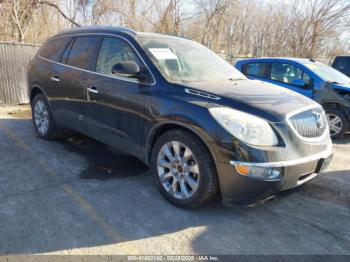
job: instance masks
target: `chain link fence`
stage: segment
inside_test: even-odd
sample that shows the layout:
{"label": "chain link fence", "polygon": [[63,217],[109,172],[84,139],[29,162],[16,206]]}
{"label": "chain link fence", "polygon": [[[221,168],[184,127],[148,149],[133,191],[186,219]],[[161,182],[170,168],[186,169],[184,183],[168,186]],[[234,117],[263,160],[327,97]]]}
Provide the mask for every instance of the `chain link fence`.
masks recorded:
{"label": "chain link fence", "polygon": [[34,56],[40,47],[40,45],[23,44],[11,43],[0,42],[0,105],[4,105],[23,104],[29,103],[28,93],[27,88],[27,78],[26,74],[27,66],[30,61]]}

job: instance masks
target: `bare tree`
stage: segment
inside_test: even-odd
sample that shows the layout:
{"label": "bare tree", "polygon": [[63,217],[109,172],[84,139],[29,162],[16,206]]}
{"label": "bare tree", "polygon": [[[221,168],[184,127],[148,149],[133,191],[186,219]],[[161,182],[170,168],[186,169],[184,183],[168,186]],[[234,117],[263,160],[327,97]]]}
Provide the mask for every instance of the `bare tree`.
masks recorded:
{"label": "bare tree", "polygon": [[33,17],[34,13],[39,6],[38,1],[34,0],[11,0],[7,2],[11,15],[11,20],[16,29],[16,33],[14,34],[16,37],[16,41],[21,42],[23,42],[25,38],[25,34],[28,28]]}
{"label": "bare tree", "polygon": [[165,5],[156,6],[156,11],[158,19],[154,22],[151,22],[153,25],[156,32],[162,33],[166,33],[174,35],[182,35],[184,30],[183,26],[183,22],[191,18],[192,17],[187,15],[182,9],[183,0],[170,0],[166,2],[165,1]]}
{"label": "bare tree", "polygon": [[318,55],[318,52],[324,40],[342,26],[344,18],[349,15],[350,7],[349,1],[337,0],[307,0],[309,1],[296,0],[293,5],[287,18],[291,21],[291,37],[289,40],[293,55],[298,56],[302,56],[313,57]]}
{"label": "bare tree", "polygon": [[203,44],[208,44],[209,40],[208,35],[213,33],[220,28],[222,22],[225,16],[230,14],[228,12],[235,1],[233,0],[198,0],[196,1],[199,12],[200,20],[204,20],[201,36],[200,42]]}
{"label": "bare tree", "polygon": [[72,17],[70,17],[63,11],[62,10],[57,3],[47,0],[39,0],[38,2],[39,4],[48,6],[53,8],[65,19],[75,26],[79,27],[80,25],[75,21],[76,15],[79,9],[85,10],[86,5],[87,1],[85,0],[78,0],[74,5],[74,9],[73,13],[74,13]]}
{"label": "bare tree", "polygon": [[227,57],[240,56],[290,56],[307,57],[330,56],[340,52],[350,52],[350,47],[346,40],[350,36],[343,33],[350,28],[350,2],[346,0],[305,0],[283,1],[239,0],[0,0],[0,41],[24,41],[41,42],[48,37],[67,27],[76,27],[81,25],[104,24],[129,27],[139,31],[150,31],[176,35],[185,35],[208,46],[216,52],[224,53]]}

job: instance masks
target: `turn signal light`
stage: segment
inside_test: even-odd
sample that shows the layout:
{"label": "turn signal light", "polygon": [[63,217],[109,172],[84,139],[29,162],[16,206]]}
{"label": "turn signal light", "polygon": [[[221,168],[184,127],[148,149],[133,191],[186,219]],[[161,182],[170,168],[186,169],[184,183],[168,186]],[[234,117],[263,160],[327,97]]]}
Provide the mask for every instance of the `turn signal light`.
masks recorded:
{"label": "turn signal light", "polygon": [[240,165],[236,165],[235,167],[238,173],[240,173],[242,175],[248,175],[249,173],[249,168],[248,166]]}
{"label": "turn signal light", "polygon": [[235,165],[235,168],[238,173],[245,176],[255,177],[256,178],[266,180],[277,180],[281,179],[282,175],[282,168],[277,168],[261,167],[255,166],[239,165]]}

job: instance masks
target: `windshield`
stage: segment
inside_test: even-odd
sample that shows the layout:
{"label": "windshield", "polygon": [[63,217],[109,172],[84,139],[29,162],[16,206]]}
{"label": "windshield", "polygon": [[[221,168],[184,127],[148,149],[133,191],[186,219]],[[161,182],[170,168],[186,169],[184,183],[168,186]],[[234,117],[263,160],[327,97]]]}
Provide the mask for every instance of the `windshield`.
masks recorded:
{"label": "windshield", "polygon": [[331,67],[319,62],[315,63],[311,63],[305,64],[304,65],[325,81],[329,82],[342,84],[349,83],[350,83],[350,78],[345,75],[337,70]]}
{"label": "windshield", "polygon": [[167,36],[141,36],[138,38],[139,42],[150,56],[153,62],[161,72],[166,79],[173,82],[190,82],[209,81],[238,80],[247,79],[244,75],[223,59],[205,47],[198,43],[187,39]]}

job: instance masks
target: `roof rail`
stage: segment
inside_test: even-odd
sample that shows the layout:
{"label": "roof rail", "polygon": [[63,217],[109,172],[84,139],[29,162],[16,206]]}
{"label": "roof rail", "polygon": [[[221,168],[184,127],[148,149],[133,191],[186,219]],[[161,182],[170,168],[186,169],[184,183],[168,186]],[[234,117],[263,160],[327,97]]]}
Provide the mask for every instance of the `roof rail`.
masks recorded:
{"label": "roof rail", "polygon": [[72,28],[66,29],[61,31],[60,33],[64,33],[77,30],[87,30],[92,29],[90,30],[97,29],[104,29],[117,30],[121,32],[128,32],[132,34],[136,34],[138,33],[134,30],[129,28],[123,27],[110,26],[100,25],[95,25],[91,26],[84,26]]}
{"label": "roof rail", "polygon": [[309,62],[310,61],[315,63],[316,62],[313,58],[309,58]]}
{"label": "roof rail", "polygon": [[161,35],[168,36],[176,37],[185,39],[189,40],[193,40],[190,36],[182,35],[170,34],[164,33],[160,33]]}
{"label": "roof rail", "polygon": [[97,28],[103,27],[108,28],[115,29],[117,30],[129,32],[133,34],[137,34],[137,31],[134,30],[130,28],[124,27],[107,26],[94,26]]}

